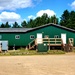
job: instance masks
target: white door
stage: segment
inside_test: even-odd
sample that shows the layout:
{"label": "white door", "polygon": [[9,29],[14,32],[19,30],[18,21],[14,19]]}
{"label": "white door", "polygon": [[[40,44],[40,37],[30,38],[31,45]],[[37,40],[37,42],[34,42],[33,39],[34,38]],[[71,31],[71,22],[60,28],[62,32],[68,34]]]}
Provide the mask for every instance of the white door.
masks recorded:
{"label": "white door", "polygon": [[2,46],[2,41],[0,41],[0,51],[2,51],[2,47],[1,44]]}
{"label": "white door", "polygon": [[8,49],[8,41],[2,41],[2,50],[3,50],[7,51]]}
{"label": "white door", "polygon": [[37,36],[37,44],[39,44],[43,43],[42,40],[42,33],[38,33]]}
{"label": "white door", "polygon": [[66,34],[61,34],[61,38],[63,42],[63,44],[66,44]]}

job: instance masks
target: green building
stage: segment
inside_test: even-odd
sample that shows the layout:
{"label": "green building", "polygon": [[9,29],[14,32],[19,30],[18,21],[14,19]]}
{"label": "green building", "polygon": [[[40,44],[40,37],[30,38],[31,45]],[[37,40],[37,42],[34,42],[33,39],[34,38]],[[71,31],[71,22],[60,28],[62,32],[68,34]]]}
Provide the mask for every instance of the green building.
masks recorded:
{"label": "green building", "polygon": [[[63,26],[58,25],[50,23],[51,24],[46,24],[38,27],[32,28],[0,28],[0,41],[8,41],[8,46],[12,48],[15,46],[16,47],[29,47],[29,43],[30,45],[36,38],[40,38],[38,39],[43,38],[55,38],[53,39],[57,38],[58,40],[58,38],[62,39],[63,43],[64,44],[68,44],[70,39],[74,47],[75,45],[75,30],[68,28],[67,28]],[[41,43],[41,40],[37,41],[40,43]],[[36,43],[33,43],[33,46],[36,46],[34,44]]]}

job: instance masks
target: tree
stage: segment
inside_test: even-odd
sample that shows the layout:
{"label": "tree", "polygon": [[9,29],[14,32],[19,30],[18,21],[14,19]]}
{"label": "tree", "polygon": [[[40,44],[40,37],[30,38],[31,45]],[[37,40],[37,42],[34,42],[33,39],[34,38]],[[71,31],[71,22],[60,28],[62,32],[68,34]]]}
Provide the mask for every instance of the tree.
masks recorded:
{"label": "tree", "polygon": [[20,28],[20,27],[17,22],[15,22],[12,27],[13,28]]}
{"label": "tree", "polygon": [[58,19],[55,15],[51,17],[49,17],[45,12],[41,17],[37,17],[33,20],[34,19],[30,19],[27,24],[27,27],[33,27],[31,28],[35,27],[40,26],[45,24],[52,23],[58,24]]}
{"label": "tree", "polygon": [[5,25],[2,23],[0,27],[3,28],[5,28]]}
{"label": "tree", "polygon": [[35,26],[34,24],[35,27],[42,25],[42,22],[41,17],[37,17],[34,21]]}
{"label": "tree", "polygon": [[5,27],[6,28],[10,28],[11,27],[8,22],[6,22]]}
{"label": "tree", "polygon": [[65,10],[62,15],[61,17],[60,24],[60,25],[70,28],[75,29],[75,11],[68,12],[70,11],[66,10]]}
{"label": "tree", "polygon": [[11,27],[7,21],[4,25],[3,22],[0,27],[3,28],[10,28]]}
{"label": "tree", "polygon": [[41,17],[41,21],[43,22],[40,23],[44,24],[47,24],[48,16],[45,12]]}
{"label": "tree", "polygon": [[27,26],[28,28],[32,28],[36,26],[35,25],[34,23],[35,23],[33,19],[30,19],[30,21],[28,21]]}
{"label": "tree", "polygon": [[28,27],[27,26],[27,24],[25,20],[21,23],[21,26],[24,28]]}
{"label": "tree", "polygon": [[70,16],[70,12],[67,10],[65,10],[60,18],[61,20],[60,21],[60,25],[68,27],[66,26],[69,24]]}
{"label": "tree", "polygon": [[70,23],[69,27],[73,29],[75,29],[75,11],[71,11],[70,14]]}
{"label": "tree", "polygon": [[58,18],[54,15],[55,16],[51,16],[50,21],[50,23],[58,24]]}

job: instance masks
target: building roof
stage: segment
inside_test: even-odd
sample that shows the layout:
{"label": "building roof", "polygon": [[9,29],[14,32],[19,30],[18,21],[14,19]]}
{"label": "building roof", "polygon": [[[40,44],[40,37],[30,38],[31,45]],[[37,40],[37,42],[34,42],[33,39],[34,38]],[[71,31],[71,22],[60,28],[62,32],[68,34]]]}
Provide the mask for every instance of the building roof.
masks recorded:
{"label": "building roof", "polygon": [[75,30],[73,29],[68,28],[63,26],[51,23],[47,24],[33,28],[0,28],[0,32],[28,32],[40,29],[40,28],[49,27],[47,26],[52,26],[56,27],[67,30],[73,32],[75,32]]}
{"label": "building roof", "polygon": [[33,28],[0,28],[0,32],[26,32],[32,29]]}
{"label": "building roof", "polygon": [[[50,26],[52,26],[63,29],[68,31],[75,32],[75,30],[70,28],[67,28],[67,27],[56,24],[52,23],[48,23],[50,24],[41,25],[43,26],[36,27],[30,30],[29,31],[37,30],[38,29]],[[27,32],[28,32],[28,31],[27,31]]]}

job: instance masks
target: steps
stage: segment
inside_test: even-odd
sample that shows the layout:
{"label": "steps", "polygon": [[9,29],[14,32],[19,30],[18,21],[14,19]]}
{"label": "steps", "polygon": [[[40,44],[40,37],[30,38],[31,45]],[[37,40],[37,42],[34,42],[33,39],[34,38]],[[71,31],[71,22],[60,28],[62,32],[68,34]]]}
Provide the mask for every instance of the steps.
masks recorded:
{"label": "steps", "polygon": [[32,40],[29,44],[29,46],[28,44],[30,51],[32,48],[33,50],[36,45],[36,39]]}
{"label": "steps", "polygon": [[65,44],[64,49],[64,51],[68,52],[72,52],[73,50],[73,42],[72,37],[70,40],[69,38],[68,44]]}
{"label": "steps", "polygon": [[[42,40],[43,44],[47,44],[49,46],[61,46],[62,47],[63,42],[61,38],[42,38]],[[29,49],[34,49],[36,47],[37,43],[37,39],[32,40],[29,44]]]}
{"label": "steps", "polygon": [[31,47],[29,47],[30,51],[32,49],[34,49],[35,45],[36,46],[35,44]]}

